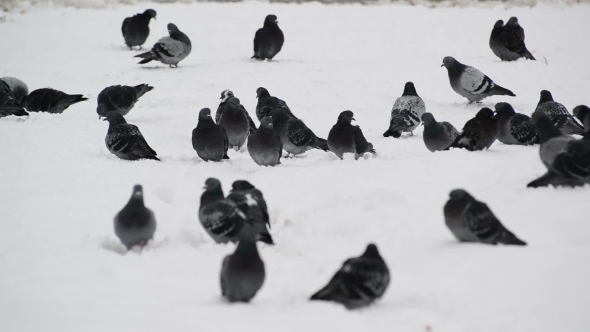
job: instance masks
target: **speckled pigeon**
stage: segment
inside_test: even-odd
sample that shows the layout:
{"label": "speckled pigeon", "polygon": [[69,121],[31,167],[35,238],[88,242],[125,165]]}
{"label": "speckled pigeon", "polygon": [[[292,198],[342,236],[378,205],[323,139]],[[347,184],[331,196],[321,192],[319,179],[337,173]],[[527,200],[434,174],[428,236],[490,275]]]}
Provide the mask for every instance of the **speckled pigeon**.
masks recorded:
{"label": "speckled pigeon", "polygon": [[399,138],[403,132],[409,132],[411,137],[413,135],[413,131],[421,124],[421,117],[424,113],[426,111],[424,102],[418,95],[412,82],[406,82],[403,93],[401,97],[397,98],[391,111],[390,124],[389,129],[382,135],[385,137],[391,136],[395,138]]}
{"label": "speckled pigeon", "polygon": [[249,122],[245,112],[240,107],[240,100],[232,96],[228,101],[222,114],[220,117],[218,124],[225,129],[229,140],[229,147],[238,150],[243,146],[250,132],[249,127]]}
{"label": "speckled pigeon", "polygon": [[105,139],[105,143],[109,151],[118,157],[125,160],[137,160],[144,159],[161,160],[157,157],[157,153],[148,144],[139,130],[137,126],[127,123],[123,116],[119,113],[113,111],[106,114],[104,121],[109,121],[109,128]]}
{"label": "speckled pigeon", "polygon": [[148,241],[152,239],[156,229],[156,220],[153,212],[144,206],[144,199],[143,190],[141,185],[135,185],[133,189],[132,195],[125,207],[114,217],[114,225],[115,233],[129,251],[134,246],[138,245],[142,248],[146,245]]}
{"label": "speckled pigeon", "polygon": [[[225,109],[227,102],[229,98],[234,97],[234,93],[232,91],[228,90],[224,90],[221,94],[221,98],[220,96],[221,101],[217,109],[215,116],[215,122],[218,123],[221,116],[221,115]],[[250,134],[256,130],[257,128],[256,124],[254,122],[245,108],[241,103],[240,107],[242,110],[246,115],[248,119],[250,128]]]}
{"label": "speckled pigeon", "polygon": [[327,142],[329,149],[341,159],[343,159],[344,153],[355,153],[355,160],[359,159],[364,153],[371,153],[375,155],[376,151],[373,147],[372,143],[369,143],[364,136],[359,126],[353,126],[350,121],[354,120],[354,115],[352,111],[347,110],[340,113],[336,124],[332,128],[329,133]]}
{"label": "speckled pigeon", "polygon": [[88,99],[79,94],[75,95],[70,95],[58,90],[47,88],[43,88],[32,91],[27,97],[23,97],[23,101],[22,105],[30,112],[45,112],[57,114],[61,113],[71,105]]}
{"label": "speckled pigeon", "polygon": [[516,113],[513,108],[509,103],[502,102],[495,104],[496,116],[496,120],[498,121],[499,129],[498,140],[504,144],[515,145],[531,145],[539,143],[538,133],[530,117],[520,113]]}
{"label": "speckled pigeon", "polygon": [[267,15],[264,22],[263,28],[258,29],[255,35],[254,42],[254,54],[251,58],[261,60],[267,59],[271,60],[276,54],[280,52],[284,42],[284,36],[282,31],[279,27],[276,15]]}
{"label": "speckled pigeon", "polygon": [[4,81],[0,79],[0,118],[12,115],[17,116],[27,116],[29,115],[24,109],[14,96],[12,91],[9,85]]}
{"label": "speckled pigeon", "polygon": [[283,144],[279,135],[273,128],[273,118],[269,116],[262,119],[260,127],[249,136],[247,144],[248,151],[253,160],[260,166],[274,166],[280,163],[280,159],[282,155]]}
{"label": "speckled pigeon", "polygon": [[190,40],[186,34],[179,30],[175,24],[169,23],[167,27],[169,33],[169,37],[163,37],[153,46],[152,50],[135,56],[144,59],[138,63],[140,64],[144,64],[154,60],[160,61],[164,64],[167,64],[171,67],[178,67],[178,63],[187,57],[190,53],[192,49],[192,45]]}
{"label": "speckled pigeon", "polygon": [[574,116],[583,124],[585,130],[588,131],[590,130],[590,108],[584,105],[579,105],[574,108],[573,111]]}
{"label": "speckled pigeon", "polygon": [[27,85],[24,82],[17,78],[13,77],[2,77],[1,80],[3,81],[9,86],[12,93],[17,102],[19,102],[22,106],[22,102],[23,98],[29,94],[29,90]]}
{"label": "speckled pigeon", "polygon": [[273,109],[270,113],[273,122],[274,130],[278,133],[282,143],[283,149],[294,156],[305,152],[314,148],[325,151],[329,150],[325,139],[317,137],[305,124],[304,122],[299,119],[293,117],[286,111],[282,109]]}
{"label": "speckled pigeon", "polygon": [[216,124],[211,117],[211,110],[208,108],[204,108],[200,110],[198,123],[192,134],[192,145],[199,157],[205,161],[214,161],[218,162],[224,159],[230,159],[227,155],[229,144],[228,137],[224,128]]}
{"label": "speckled pigeon", "polygon": [[497,121],[494,117],[493,111],[488,108],[482,108],[476,115],[475,117],[467,121],[459,135],[451,146],[454,147],[462,148],[473,151],[488,149],[497,138],[500,129]]}
{"label": "speckled pigeon", "polygon": [[514,61],[522,57],[531,60],[536,60],[526,47],[524,41],[524,31],[521,26],[520,26],[516,17],[511,17],[505,26],[503,20],[498,20],[495,24],[490,37],[489,45],[494,54],[504,61]]}
{"label": "speckled pigeon", "polygon": [[291,117],[295,117],[291,112],[289,108],[286,103],[282,100],[269,94],[268,90],[260,86],[256,91],[258,100],[256,110],[256,115],[259,120],[266,116],[270,116],[270,111],[277,108],[285,110]]}
{"label": "speckled pigeon", "polygon": [[547,90],[542,90],[540,94],[540,99],[535,111],[540,111],[548,115],[552,122],[559,130],[565,134],[572,134],[583,135],[585,131],[583,126],[579,124],[573,116],[569,112],[565,106],[560,103],[554,101],[551,93]]}
{"label": "speckled pigeon", "polygon": [[441,122],[437,122],[433,115],[427,112],[421,116],[424,126],[423,139],[426,146],[431,152],[448,150],[459,134],[456,128],[450,123],[445,121]]}
{"label": "speckled pigeon", "polygon": [[156,11],[152,9],[146,9],[143,13],[139,13],[131,17],[127,17],[122,24],[122,33],[125,40],[126,45],[131,49],[133,49],[133,46],[139,46],[139,49],[141,49],[146,40],[150,33],[149,24],[151,19],[156,17]]}
{"label": "speckled pigeon", "polygon": [[97,107],[97,111],[99,118],[106,116],[107,113],[111,111],[117,111],[123,116],[127,115],[141,96],[153,89],[153,87],[146,84],[141,84],[136,86],[116,85],[107,87],[100,92],[97,98],[98,105]]}
{"label": "speckled pigeon", "polygon": [[265,200],[261,191],[257,189],[247,181],[243,180],[237,180],[232,185],[232,189],[226,199],[233,201],[238,207],[247,217],[247,222],[255,232],[257,240],[270,244],[274,244],[272,237],[269,232],[270,223],[267,205]]}

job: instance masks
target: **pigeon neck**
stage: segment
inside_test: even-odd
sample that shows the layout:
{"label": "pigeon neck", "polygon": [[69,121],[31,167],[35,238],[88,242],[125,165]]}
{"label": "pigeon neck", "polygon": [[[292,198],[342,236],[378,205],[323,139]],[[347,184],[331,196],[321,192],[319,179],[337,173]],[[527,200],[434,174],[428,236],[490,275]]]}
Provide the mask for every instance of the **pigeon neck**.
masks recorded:
{"label": "pigeon neck", "polygon": [[338,119],[337,121],[337,125],[341,127],[343,127],[351,125],[351,122],[349,120],[343,119]]}
{"label": "pigeon neck", "polygon": [[539,133],[540,143],[542,144],[553,138],[559,137],[563,135],[559,129],[555,128],[555,127],[550,121],[548,118],[540,120],[537,124]]}
{"label": "pigeon neck", "polygon": [[139,197],[141,198],[132,197],[129,201],[126,207],[126,208],[131,209],[143,208],[144,207],[144,203],[143,198]]}
{"label": "pigeon neck", "polygon": [[446,68],[448,69],[449,76],[454,77],[459,77],[462,73],[465,66],[464,65],[459,63],[456,63]]}
{"label": "pigeon neck", "polygon": [[258,257],[259,255],[256,244],[252,239],[246,238],[242,238],[239,243],[236,249],[235,254],[235,255],[239,256],[243,256]]}
{"label": "pigeon neck", "polygon": [[210,124],[214,122],[211,116],[207,116],[203,117],[199,117],[199,121],[197,125],[201,124],[205,124],[206,125]]}
{"label": "pigeon neck", "polygon": [[118,125],[125,124],[127,123],[125,119],[121,117],[121,118],[111,120],[110,122],[109,120],[109,127],[113,127]]}
{"label": "pigeon neck", "polygon": [[215,189],[207,190],[202,194],[201,199],[201,206],[205,206],[220,200],[224,199],[224,196],[222,191],[219,187],[219,189]]}
{"label": "pigeon neck", "polygon": [[402,95],[403,96],[417,96],[417,93],[414,86],[406,86]]}
{"label": "pigeon neck", "polygon": [[191,42],[189,38],[183,33],[179,31],[176,31],[169,34],[172,39],[178,40],[185,43],[189,45],[191,45]]}
{"label": "pigeon neck", "polygon": [[542,103],[554,101],[551,95],[541,95],[538,105],[542,104]]}

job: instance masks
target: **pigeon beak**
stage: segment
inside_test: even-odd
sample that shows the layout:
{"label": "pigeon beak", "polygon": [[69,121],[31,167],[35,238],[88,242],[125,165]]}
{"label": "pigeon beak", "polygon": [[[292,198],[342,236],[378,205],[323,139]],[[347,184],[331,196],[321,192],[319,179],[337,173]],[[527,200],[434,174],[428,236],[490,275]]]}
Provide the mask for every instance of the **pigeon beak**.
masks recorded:
{"label": "pigeon beak", "polygon": [[356,119],[355,118],[351,118],[352,121],[356,121]]}
{"label": "pigeon beak", "polygon": [[445,65],[443,64],[442,63],[440,67],[443,67]]}
{"label": "pigeon beak", "polygon": [[99,115],[99,121],[101,119],[101,115]]}
{"label": "pigeon beak", "polygon": [[101,121],[107,121],[108,119],[106,117]]}

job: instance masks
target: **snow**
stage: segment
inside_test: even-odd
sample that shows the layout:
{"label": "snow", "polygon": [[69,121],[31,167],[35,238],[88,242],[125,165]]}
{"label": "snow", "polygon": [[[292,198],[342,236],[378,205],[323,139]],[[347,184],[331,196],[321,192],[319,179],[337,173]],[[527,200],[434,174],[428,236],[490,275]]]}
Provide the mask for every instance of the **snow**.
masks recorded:
{"label": "snow", "polygon": [[[405,81],[413,81],[429,112],[459,128],[480,109],[452,91],[441,59],[447,54],[482,71],[498,84],[514,91],[517,96],[485,98],[484,107],[505,100],[527,115],[536,107],[540,90],[547,89],[569,109],[588,102],[590,40],[582,35],[590,29],[590,5],[553,6],[541,5],[529,8],[428,8],[396,5],[376,6],[246,3],[141,4],[100,10],[34,6],[23,13],[8,13],[0,27],[2,76],[15,76],[28,84],[30,90],[51,87],[91,98],[68,109],[62,115],[32,114],[29,118],[0,118],[0,147],[3,173],[0,190],[0,317],[4,331],[91,331],[234,330],[241,327],[248,331],[359,331],[585,331],[589,325],[590,235],[586,207],[590,189],[526,189],[526,183],[545,173],[536,147],[509,146],[496,142],[489,151],[430,153],[423,144],[420,126],[412,138],[383,138],[394,100],[401,95]],[[258,167],[245,151],[230,151],[230,162],[203,163],[192,149],[190,136],[201,108],[216,109],[221,91],[230,88],[253,115],[256,106],[255,91],[261,85],[285,101],[318,135],[325,138],[340,112],[349,108],[378,154],[355,161],[351,156],[340,162],[334,155],[315,150],[275,168]],[[267,271],[266,283],[251,304],[230,305],[221,299],[219,285],[220,262],[235,246],[214,244],[198,222],[198,208],[204,182],[207,177],[219,177],[226,192],[234,180],[246,179],[262,190],[268,203],[276,246],[259,245]],[[345,259],[361,254],[369,241],[377,244],[391,271],[391,284],[383,299],[365,310],[349,311],[336,304],[308,301],[308,297],[325,284]],[[97,119],[95,98],[104,87],[116,84],[136,85],[144,82],[154,86],[126,117],[138,127],[163,161],[125,162],[110,154],[103,143],[108,124]],[[464,188],[486,204],[512,232],[530,244],[526,248],[457,243],[444,224],[442,208],[453,188]],[[193,53],[174,70],[160,64],[140,65],[124,44],[119,27],[123,19],[150,6],[158,11],[158,21],[152,21],[147,47],[166,34],[166,23],[173,22],[193,40]],[[114,233],[112,218],[129,199],[134,183],[144,186],[146,205],[154,211],[159,225],[154,240],[142,251],[125,252]],[[487,45],[493,22],[516,15],[527,34],[527,46],[539,61],[499,62]],[[271,62],[250,61],[253,35],[268,13],[276,14],[287,39],[282,52]]]}

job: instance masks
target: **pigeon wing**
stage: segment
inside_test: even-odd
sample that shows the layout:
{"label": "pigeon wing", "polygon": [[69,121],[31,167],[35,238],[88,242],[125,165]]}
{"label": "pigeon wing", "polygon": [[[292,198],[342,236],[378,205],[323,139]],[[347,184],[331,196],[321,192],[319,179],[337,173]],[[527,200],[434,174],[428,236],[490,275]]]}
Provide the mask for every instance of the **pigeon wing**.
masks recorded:
{"label": "pigeon wing", "polygon": [[313,133],[303,122],[297,119],[291,118],[288,122],[288,131],[287,135],[290,142],[296,146],[300,147],[303,146],[308,146],[313,140],[315,135]]}
{"label": "pigeon wing", "polygon": [[467,226],[472,233],[483,242],[496,244],[495,238],[500,232],[502,227],[500,222],[494,215],[485,203],[476,201],[471,203],[469,208],[467,209],[466,214]]}
{"label": "pigeon wing", "polygon": [[366,152],[368,152],[369,144],[365,137],[364,136],[360,127],[356,126],[352,126],[353,135],[356,152],[358,154],[362,154]]}
{"label": "pigeon wing", "polygon": [[477,95],[489,92],[495,85],[491,79],[485,75],[480,71],[474,67],[466,66],[460,77],[460,86],[465,90],[472,94]]}
{"label": "pigeon wing", "polygon": [[177,57],[183,54],[185,49],[184,45],[181,41],[174,39],[170,37],[164,37],[159,40],[154,46],[154,48],[158,54],[168,57],[172,58]]}

